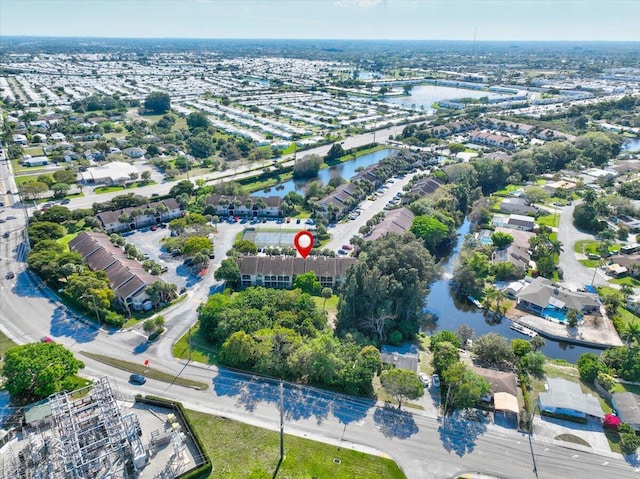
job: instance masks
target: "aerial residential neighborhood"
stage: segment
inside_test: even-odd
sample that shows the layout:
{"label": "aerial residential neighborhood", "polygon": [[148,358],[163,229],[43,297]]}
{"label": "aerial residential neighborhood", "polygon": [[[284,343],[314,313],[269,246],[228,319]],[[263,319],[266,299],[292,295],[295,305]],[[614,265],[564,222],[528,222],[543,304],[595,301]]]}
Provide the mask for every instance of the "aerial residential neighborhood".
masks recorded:
{"label": "aerial residential neighborhood", "polygon": [[[553,19],[535,2],[504,3],[502,14],[516,30],[486,14],[487,2],[208,2],[91,2],[71,7],[57,0],[35,4],[4,0],[0,22],[0,477],[82,478],[337,477],[457,479],[635,477],[640,443],[640,74],[637,39],[630,36],[640,12],[634,2],[586,2],[581,14],[572,2],[557,1]],[[434,24],[440,7],[458,20]],[[575,15],[574,29],[556,20]],[[524,9],[535,28],[521,20]]]}

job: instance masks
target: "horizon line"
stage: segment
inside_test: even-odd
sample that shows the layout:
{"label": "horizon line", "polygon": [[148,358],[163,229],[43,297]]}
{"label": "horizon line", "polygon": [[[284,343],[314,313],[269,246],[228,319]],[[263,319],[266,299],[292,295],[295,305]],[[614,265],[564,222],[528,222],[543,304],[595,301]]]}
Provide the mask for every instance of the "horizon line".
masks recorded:
{"label": "horizon line", "polygon": [[640,43],[640,40],[590,40],[586,39],[578,40],[570,40],[548,39],[540,40],[506,39],[485,39],[481,40],[473,39],[419,39],[409,38],[401,39],[379,38],[283,38],[237,37],[159,37],[95,36],[73,35],[45,35],[23,34],[0,34],[0,38],[28,38],[51,39],[86,39],[109,40],[212,40],[220,41],[233,40],[268,41],[351,41],[356,42],[363,41],[406,42],[458,42],[481,43],[491,42],[500,43],[617,43]]}

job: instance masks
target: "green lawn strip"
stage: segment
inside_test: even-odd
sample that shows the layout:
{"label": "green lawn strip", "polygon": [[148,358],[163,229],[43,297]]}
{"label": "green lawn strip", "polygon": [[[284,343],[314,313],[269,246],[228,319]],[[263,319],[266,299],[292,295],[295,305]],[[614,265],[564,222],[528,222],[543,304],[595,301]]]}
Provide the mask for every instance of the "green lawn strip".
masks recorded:
{"label": "green lawn strip", "polygon": [[190,341],[191,347],[189,351],[189,332],[185,333],[173,346],[173,355],[178,358],[183,359],[190,359],[194,361],[206,364],[215,364],[217,360],[218,349],[209,344],[199,333],[199,326],[197,325],[191,328],[190,332],[191,336]]}
{"label": "green lawn strip", "polygon": [[201,382],[175,376],[171,374],[160,371],[156,369],[146,367],[141,363],[135,363],[98,354],[82,351],[81,354],[108,365],[133,373],[137,373],[143,375],[148,378],[183,386],[197,388],[201,390],[206,390],[208,385]]}
{"label": "green lawn strip", "polygon": [[600,242],[593,240],[578,240],[574,245],[574,251],[581,254],[597,253],[597,248]]}
{"label": "green lawn strip", "polygon": [[558,227],[559,223],[559,214],[549,214],[551,215],[540,216],[536,221],[538,224],[543,225],[550,227]]}
{"label": "green lawn strip", "polygon": [[[200,438],[214,465],[214,472],[208,477],[223,477],[231,479],[243,479],[248,477],[263,478],[272,478],[279,460],[279,433],[227,419],[198,412],[187,410],[187,416]],[[317,478],[347,479],[359,477],[389,479],[402,478],[406,477],[395,462],[389,459],[289,435],[285,435],[284,441],[285,451],[285,458],[278,472],[278,478]]]}
{"label": "green lawn strip", "polygon": [[30,182],[35,182],[40,175],[41,174],[34,174],[30,175],[17,175],[14,177],[17,185],[19,186],[25,183]]}
{"label": "green lawn strip", "polygon": [[17,344],[10,339],[1,331],[0,332],[0,371],[4,362],[2,361],[7,350],[15,346],[17,346]]}
{"label": "green lawn strip", "polygon": [[75,238],[79,233],[80,232],[76,232],[74,233],[69,233],[57,240],[58,243],[64,245],[62,246],[67,246],[69,242]]}
{"label": "green lawn strip", "polygon": [[584,446],[591,447],[589,443],[583,439],[575,435],[571,434],[560,434],[553,439],[557,440],[576,444]]}
{"label": "green lawn strip", "polygon": [[596,268],[600,266],[600,260],[595,260],[579,259],[581,260],[577,260],[584,266],[590,268]]}
{"label": "green lawn strip", "polygon": [[40,156],[44,156],[44,151],[42,147],[30,147],[28,148],[24,148],[23,150],[23,154],[26,155],[30,155],[33,157]]}
{"label": "green lawn strip", "polygon": [[629,384],[617,382],[614,385],[612,392],[631,392],[635,394],[639,394],[640,396],[640,385]]}
{"label": "green lawn strip", "polygon": [[640,287],[640,280],[627,276],[628,277],[612,279],[609,281],[612,283],[621,285],[626,284],[630,285],[634,287]]}

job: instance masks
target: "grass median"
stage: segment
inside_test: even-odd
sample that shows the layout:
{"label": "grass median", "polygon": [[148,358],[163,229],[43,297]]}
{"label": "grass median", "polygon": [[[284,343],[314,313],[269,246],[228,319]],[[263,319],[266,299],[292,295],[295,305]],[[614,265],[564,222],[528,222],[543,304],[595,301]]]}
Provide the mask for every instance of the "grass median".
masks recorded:
{"label": "grass median", "polygon": [[142,364],[140,364],[85,351],[81,351],[82,354],[90,358],[113,367],[133,373],[140,374],[148,378],[178,385],[202,390],[206,390],[209,386],[208,384],[180,377],[151,368],[147,368]]}
{"label": "grass median", "polygon": [[312,478],[310,477],[341,479],[364,477],[371,479],[400,479],[406,477],[396,463],[389,458],[371,455],[349,449],[288,435],[284,437],[285,459],[275,475],[279,457],[279,433],[245,424],[225,418],[188,410],[186,412],[192,425],[199,435],[214,465],[214,472],[208,477],[243,478]]}

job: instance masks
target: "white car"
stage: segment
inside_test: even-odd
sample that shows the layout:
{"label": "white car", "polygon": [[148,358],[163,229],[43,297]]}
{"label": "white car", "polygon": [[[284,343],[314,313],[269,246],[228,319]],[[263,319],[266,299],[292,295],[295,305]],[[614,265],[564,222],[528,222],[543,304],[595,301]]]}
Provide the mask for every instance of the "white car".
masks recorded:
{"label": "white car", "polygon": [[430,379],[428,375],[424,373],[419,373],[419,378],[425,388],[428,388],[430,385]]}

